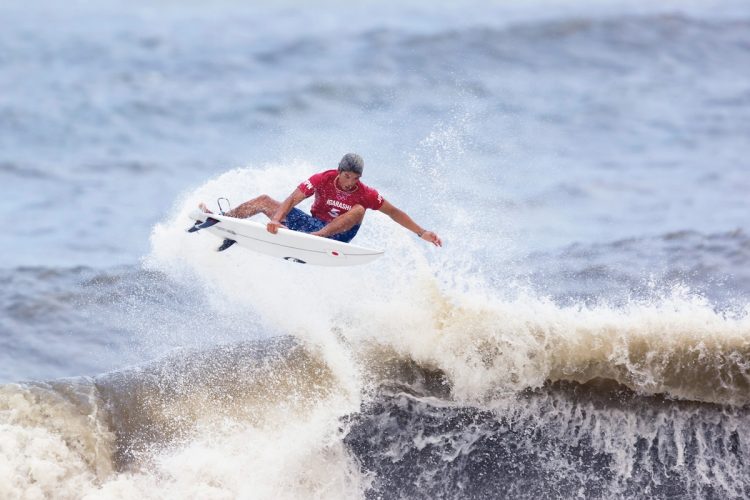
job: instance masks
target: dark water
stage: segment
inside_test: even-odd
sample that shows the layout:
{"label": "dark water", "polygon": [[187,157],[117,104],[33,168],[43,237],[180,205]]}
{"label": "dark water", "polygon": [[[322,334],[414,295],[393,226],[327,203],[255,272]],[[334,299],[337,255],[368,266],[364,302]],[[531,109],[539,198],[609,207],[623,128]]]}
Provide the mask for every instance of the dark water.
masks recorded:
{"label": "dark water", "polygon": [[356,419],[346,441],[365,468],[378,478],[366,495],[371,498],[536,498],[547,495],[563,498],[655,497],[660,498],[716,498],[748,496],[748,488],[741,476],[746,470],[743,459],[747,450],[742,434],[747,431],[747,411],[643,396],[605,382],[596,381],[585,385],[557,384],[525,394],[503,409],[492,411],[468,407],[447,407],[407,392],[385,390]]}
{"label": "dark water", "polygon": [[[171,4],[73,3],[65,7],[40,2],[0,4],[0,221],[5,228],[0,279],[0,497],[9,498],[450,498],[746,498],[748,491],[750,371],[750,163],[750,9],[742,2],[646,5],[641,3],[422,4]],[[349,150],[365,156],[365,181],[445,240],[444,249],[429,248],[379,213],[368,214],[356,242],[387,251],[384,258],[364,267],[334,270],[294,266],[236,249],[217,255],[210,235],[186,235],[187,213],[199,202],[226,196],[235,204],[262,192],[281,199],[312,172],[332,167]]]}

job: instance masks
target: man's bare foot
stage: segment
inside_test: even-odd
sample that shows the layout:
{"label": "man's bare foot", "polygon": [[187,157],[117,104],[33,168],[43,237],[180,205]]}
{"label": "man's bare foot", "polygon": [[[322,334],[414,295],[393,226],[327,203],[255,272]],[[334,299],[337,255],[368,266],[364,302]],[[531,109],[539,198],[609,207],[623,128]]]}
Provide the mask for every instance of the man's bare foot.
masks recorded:
{"label": "man's bare foot", "polygon": [[200,210],[204,212],[205,213],[211,214],[213,213],[212,211],[208,209],[207,205],[205,203],[201,202],[198,206]]}

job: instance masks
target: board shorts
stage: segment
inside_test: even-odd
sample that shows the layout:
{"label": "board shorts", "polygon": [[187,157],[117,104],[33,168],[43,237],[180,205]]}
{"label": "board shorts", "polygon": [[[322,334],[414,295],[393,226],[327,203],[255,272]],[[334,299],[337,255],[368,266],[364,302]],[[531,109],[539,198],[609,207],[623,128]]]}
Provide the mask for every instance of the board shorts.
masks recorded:
{"label": "board shorts", "polygon": [[[318,231],[328,224],[326,222],[310,215],[297,208],[293,208],[287,215],[284,224],[287,228],[296,231],[307,233]],[[358,232],[360,226],[359,224],[346,231],[331,236],[328,238],[346,243],[350,242]]]}

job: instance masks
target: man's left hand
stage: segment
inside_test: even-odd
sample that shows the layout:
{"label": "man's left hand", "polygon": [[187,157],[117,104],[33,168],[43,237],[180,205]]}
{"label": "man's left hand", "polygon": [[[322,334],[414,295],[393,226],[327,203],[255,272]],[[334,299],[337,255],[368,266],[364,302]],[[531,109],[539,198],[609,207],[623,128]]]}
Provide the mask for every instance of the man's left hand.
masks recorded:
{"label": "man's left hand", "polygon": [[442,246],[442,242],[438,235],[435,233],[431,231],[424,231],[421,236],[421,239],[428,241],[432,243],[436,246],[440,247]]}

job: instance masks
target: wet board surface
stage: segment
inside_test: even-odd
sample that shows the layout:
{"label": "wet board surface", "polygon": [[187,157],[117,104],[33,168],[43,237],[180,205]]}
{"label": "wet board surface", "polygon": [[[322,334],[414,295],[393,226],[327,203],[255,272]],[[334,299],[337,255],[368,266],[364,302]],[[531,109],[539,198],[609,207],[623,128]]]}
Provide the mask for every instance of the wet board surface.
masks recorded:
{"label": "wet board surface", "polygon": [[236,241],[230,251],[239,246],[260,253],[284,259],[293,262],[325,266],[346,266],[366,264],[380,257],[385,253],[381,250],[376,250],[287,229],[281,227],[276,235],[266,231],[266,224],[249,219],[240,219],[214,214],[208,214],[196,209],[188,215],[195,224],[204,223],[208,217],[219,222],[199,230],[199,233],[210,233],[221,241],[228,239]]}

